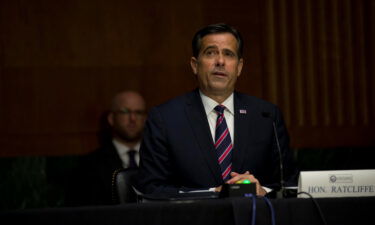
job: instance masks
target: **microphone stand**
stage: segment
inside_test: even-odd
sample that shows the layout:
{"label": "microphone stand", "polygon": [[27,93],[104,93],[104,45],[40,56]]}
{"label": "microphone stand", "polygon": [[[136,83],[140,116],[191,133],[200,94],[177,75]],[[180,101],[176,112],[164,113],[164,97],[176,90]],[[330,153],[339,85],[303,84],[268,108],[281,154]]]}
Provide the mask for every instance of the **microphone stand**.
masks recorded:
{"label": "microphone stand", "polygon": [[284,187],[284,183],[283,166],[283,162],[281,148],[279,142],[279,140],[276,128],[275,121],[273,121],[273,128],[275,136],[277,147],[279,155],[280,179],[280,190],[277,192],[276,197],[279,198],[283,198],[284,196],[285,189]]}
{"label": "microphone stand", "polygon": [[262,116],[268,118],[272,119],[273,131],[275,138],[276,143],[279,156],[279,160],[280,178],[280,189],[276,194],[276,198],[284,198],[285,194],[284,179],[283,165],[283,161],[281,149],[280,145],[277,131],[276,126],[276,124],[274,120],[271,116],[271,113],[267,112],[262,112]]}

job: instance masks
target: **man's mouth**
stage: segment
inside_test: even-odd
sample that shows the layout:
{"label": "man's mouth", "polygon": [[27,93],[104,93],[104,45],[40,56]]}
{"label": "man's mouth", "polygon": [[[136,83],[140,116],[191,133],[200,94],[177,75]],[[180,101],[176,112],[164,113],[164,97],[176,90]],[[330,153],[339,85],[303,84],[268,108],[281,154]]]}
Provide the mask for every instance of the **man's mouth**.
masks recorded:
{"label": "man's mouth", "polygon": [[216,76],[224,76],[222,77],[227,76],[225,72],[219,71],[214,71],[212,74]]}

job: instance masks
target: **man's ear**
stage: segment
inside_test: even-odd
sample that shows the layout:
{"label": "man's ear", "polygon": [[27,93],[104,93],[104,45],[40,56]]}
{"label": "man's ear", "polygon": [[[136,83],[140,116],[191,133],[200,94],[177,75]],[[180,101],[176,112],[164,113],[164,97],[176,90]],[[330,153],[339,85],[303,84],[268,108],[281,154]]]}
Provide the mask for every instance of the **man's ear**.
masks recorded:
{"label": "man's ear", "polygon": [[194,74],[197,74],[197,70],[198,64],[197,66],[198,62],[197,59],[195,57],[191,57],[190,63],[192,70]]}
{"label": "man's ear", "polygon": [[238,65],[237,66],[238,73],[237,76],[238,78],[240,76],[242,71],[243,65],[243,59],[242,57],[239,61]]}
{"label": "man's ear", "polygon": [[112,126],[113,126],[114,122],[114,117],[113,119],[114,115],[113,112],[110,112],[107,116],[107,120],[109,125]]}

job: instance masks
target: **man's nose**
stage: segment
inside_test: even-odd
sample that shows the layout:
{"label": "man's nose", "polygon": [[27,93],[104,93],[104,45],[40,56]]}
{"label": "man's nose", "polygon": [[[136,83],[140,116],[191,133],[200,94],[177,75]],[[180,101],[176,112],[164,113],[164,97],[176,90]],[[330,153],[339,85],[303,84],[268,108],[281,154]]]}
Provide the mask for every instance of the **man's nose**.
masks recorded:
{"label": "man's nose", "polygon": [[135,112],[130,112],[129,115],[130,120],[132,120],[132,121],[136,120],[137,115],[136,114]]}
{"label": "man's nose", "polygon": [[225,64],[225,59],[223,55],[224,54],[218,54],[216,60],[216,66],[224,66]]}

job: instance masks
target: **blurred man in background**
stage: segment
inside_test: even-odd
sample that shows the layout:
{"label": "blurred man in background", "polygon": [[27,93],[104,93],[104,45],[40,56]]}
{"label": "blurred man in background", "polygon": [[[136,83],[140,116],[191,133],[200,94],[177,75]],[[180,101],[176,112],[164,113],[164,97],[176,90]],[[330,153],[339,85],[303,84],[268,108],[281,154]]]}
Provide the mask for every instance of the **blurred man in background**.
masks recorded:
{"label": "blurred man in background", "polygon": [[112,101],[111,108],[102,118],[104,123],[99,134],[100,142],[100,147],[92,153],[82,158],[77,169],[75,181],[69,192],[72,193],[68,198],[68,205],[81,205],[104,204],[112,204],[111,187],[112,175],[115,170],[122,168],[137,168],[139,161],[139,154],[140,142],[142,138],[142,134],[146,117],[146,104],[144,99],[139,93],[132,91],[124,91],[115,95]]}

